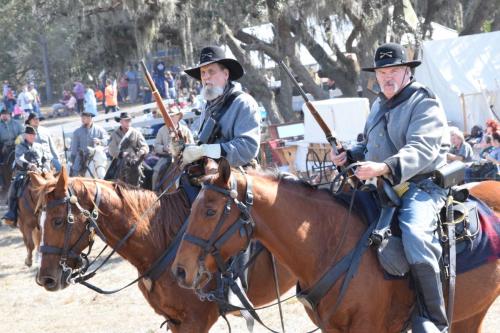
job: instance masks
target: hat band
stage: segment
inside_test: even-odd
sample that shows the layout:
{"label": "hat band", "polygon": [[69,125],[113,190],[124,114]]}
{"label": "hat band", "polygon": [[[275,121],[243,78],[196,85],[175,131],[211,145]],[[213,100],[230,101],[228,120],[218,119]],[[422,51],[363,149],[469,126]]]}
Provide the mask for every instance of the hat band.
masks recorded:
{"label": "hat band", "polygon": [[375,61],[375,63],[374,67],[383,67],[389,65],[399,65],[397,64],[404,65],[405,63],[405,61],[399,58],[389,58],[387,59],[382,59]]}

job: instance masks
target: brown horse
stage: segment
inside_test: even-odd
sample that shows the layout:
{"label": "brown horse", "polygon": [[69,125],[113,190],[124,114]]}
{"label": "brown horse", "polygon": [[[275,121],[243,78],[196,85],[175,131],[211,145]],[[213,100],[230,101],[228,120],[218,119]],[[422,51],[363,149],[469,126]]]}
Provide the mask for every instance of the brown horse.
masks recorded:
{"label": "brown horse", "polygon": [[[47,205],[41,219],[43,245],[62,248],[68,226],[67,220],[69,206],[74,217],[74,221],[68,244],[73,245],[84,231],[86,220],[74,203],[51,206],[50,202],[65,198],[70,187],[81,208],[92,210],[96,202],[95,195],[99,186],[101,194],[101,199],[98,205],[99,212],[97,224],[104,235],[108,244],[114,247],[131,229],[132,225],[136,223],[136,230],[117,252],[136,267],[139,274],[143,274],[155,261],[169,245],[188,215],[190,208],[184,192],[180,191],[164,196],[157,202],[157,195],[151,191],[135,188],[122,184],[82,178],[69,178],[64,170],[56,179],[47,181],[34,174],[31,180],[41,193],[39,205]],[[172,275],[169,266],[161,274],[159,279],[152,283],[144,280],[139,280],[139,287],[144,296],[157,313],[165,317],[171,330],[175,332],[207,332],[219,317],[218,306],[212,302],[201,302],[191,290],[180,288]],[[273,274],[269,252],[263,251],[250,268],[248,297],[256,306],[271,302],[275,297]],[[36,282],[50,291],[55,291],[68,286],[60,265],[61,255],[43,253]],[[278,273],[281,292],[288,291],[297,281],[283,266],[278,265]],[[80,242],[73,250],[78,255],[89,242]],[[77,264],[74,260],[67,265],[74,268]]]}
{"label": "brown horse", "polygon": [[24,262],[26,266],[31,267],[33,261],[32,259],[34,250],[38,251],[41,237],[40,231],[38,223],[39,217],[39,211],[35,210],[37,202],[36,196],[29,181],[24,189],[22,194],[18,199],[18,226],[22,234],[24,243],[27,250],[27,255]]}
{"label": "brown horse", "polygon": [[[240,201],[247,186],[248,180],[252,180],[254,199],[251,215],[255,223],[254,236],[297,276],[302,290],[306,290],[315,284],[322,275],[353,248],[367,228],[356,213],[351,215],[344,240],[337,256],[333,255],[341,239],[348,214],[346,207],[334,200],[328,192],[315,189],[298,181],[283,179],[277,175],[252,172],[245,176],[237,172],[232,174],[228,162],[221,160],[217,176],[206,176],[206,183],[193,205],[187,230],[172,267],[180,284],[195,288],[204,270],[213,270],[215,266],[213,257],[209,254],[203,262],[206,252],[187,239],[205,239],[221,237],[235,221],[240,213],[235,205],[220,223],[226,203],[236,195]],[[385,280],[374,251],[366,251],[362,258],[358,271],[352,280],[336,312],[332,313],[342,283],[336,283],[319,302],[317,316],[306,307],[307,312],[313,321],[328,332],[401,332],[410,315],[414,301],[414,295],[407,280]],[[454,313],[453,332],[480,332],[482,321],[487,311],[500,292],[500,261],[495,260],[458,276]],[[219,249],[224,258],[233,254],[246,244],[246,239],[225,234],[227,241]],[[500,197],[484,191],[482,184],[472,191],[495,207],[499,207]],[[234,180],[237,184],[237,192],[221,190],[229,188]],[[497,191],[500,184],[488,184]]]}

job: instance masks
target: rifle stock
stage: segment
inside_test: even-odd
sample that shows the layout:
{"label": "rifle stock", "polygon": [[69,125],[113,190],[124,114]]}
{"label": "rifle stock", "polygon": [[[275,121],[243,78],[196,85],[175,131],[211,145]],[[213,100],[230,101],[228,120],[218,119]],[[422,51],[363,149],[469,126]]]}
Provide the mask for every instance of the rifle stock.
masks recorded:
{"label": "rifle stock", "polygon": [[180,130],[176,129],[173,121],[167,111],[164,103],[148,70],[143,60],[142,59],[140,63],[146,78],[146,80],[158,107],[161,113],[164,120],[165,124],[169,130],[169,132],[174,134],[177,140],[183,140]]}

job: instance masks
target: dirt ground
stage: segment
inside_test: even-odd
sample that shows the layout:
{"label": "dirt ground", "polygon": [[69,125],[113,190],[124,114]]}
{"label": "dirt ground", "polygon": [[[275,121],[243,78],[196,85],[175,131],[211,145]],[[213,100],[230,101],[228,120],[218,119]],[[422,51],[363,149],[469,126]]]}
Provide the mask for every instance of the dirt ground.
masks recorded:
{"label": "dirt ground", "polygon": [[[79,333],[96,332],[111,333],[166,332],[159,326],[164,320],[149,307],[136,285],[114,295],[106,296],[100,295],[80,285],[71,286],[60,292],[49,292],[35,284],[36,268],[24,267],[25,249],[19,230],[0,225],[0,332],[22,333],[35,332],[66,333],[66,332]],[[134,279],[138,275],[132,265],[117,256],[91,281],[104,288],[113,289],[123,285]],[[287,332],[305,332],[314,328],[299,303],[294,299],[284,304],[284,313]],[[500,299],[488,314],[485,333],[497,333],[500,322]],[[260,311],[263,321],[276,330],[280,330],[279,314],[277,308]],[[229,316],[233,332],[247,332],[243,319]],[[209,332],[228,332],[225,322],[221,318]],[[254,332],[267,332],[263,328],[256,324]]]}

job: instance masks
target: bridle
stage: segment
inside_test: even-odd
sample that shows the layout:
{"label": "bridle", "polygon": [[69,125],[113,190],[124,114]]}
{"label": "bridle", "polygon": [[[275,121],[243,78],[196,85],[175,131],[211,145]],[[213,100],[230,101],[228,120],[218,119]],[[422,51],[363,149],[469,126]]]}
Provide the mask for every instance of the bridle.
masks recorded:
{"label": "bridle", "polygon": [[[63,248],[46,245],[40,245],[40,252],[43,254],[49,254],[60,255],[59,265],[62,269],[67,283],[74,283],[84,281],[90,278],[107,260],[110,256],[96,269],[84,276],[90,264],[88,258],[93,246],[96,233],[104,242],[106,238],[97,224],[99,216],[99,206],[101,199],[101,189],[98,183],[96,183],[96,192],[94,198],[92,211],[83,208],[80,204],[74,190],[69,185],[68,191],[65,197],[47,202],[43,210],[51,209],[60,205],[66,205],[67,216],[66,221]],[[84,231],[80,235],[75,243],[70,247],[70,242],[75,219],[72,209],[74,205],[82,215],[86,218]],[[136,228],[136,224],[133,224],[126,235],[117,243],[112,253],[116,252],[132,235]],[[76,252],[79,247],[81,242],[86,239],[89,241],[87,254],[83,253],[79,254]],[[67,265],[68,259],[77,259],[80,263],[85,262],[79,268],[73,269]]]}
{"label": "bridle", "polygon": [[[207,190],[211,190],[223,194],[227,199],[225,204],[223,213],[208,240],[186,233],[183,239],[202,248],[202,253],[198,259],[198,273],[197,280],[200,281],[204,274],[208,277],[203,285],[197,285],[195,291],[201,300],[215,301],[221,306],[225,306],[228,311],[243,310],[250,316],[271,332],[278,333],[269,327],[262,321],[245,294],[235,281],[238,274],[234,269],[231,264],[226,265],[220,253],[221,248],[235,233],[239,231],[241,237],[246,237],[246,242],[245,249],[249,246],[254,230],[255,224],[250,214],[250,210],[253,205],[253,184],[252,179],[246,173],[242,172],[246,182],[245,198],[243,202],[238,199],[237,181],[235,177],[231,176],[229,181],[231,185],[229,189],[207,182],[203,183],[202,189]],[[205,259],[208,254],[212,255],[215,259],[218,271],[217,282],[217,289],[206,294],[203,289],[208,283],[213,275],[205,268]],[[224,293],[225,284],[237,296],[243,307],[235,306],[219,296]],[[220,235],[218,235],[231,211],[231,207],[233,204],[239,209],[240,214],[236,220]],[[255,259],[259,252],[256,252],[246,265],[248,265]],[[227,319],[222,315],[228,324]]]}
{"label": "bridle", "polygon": [[[246,248],[250,243],[254,227],[254,222],[251,217],[250,210],[253,204],[253,192],[252,179],[245,174],[243,174],[246,180],[246,185],[245,202],[238,200],[237,181],[232,175],[230,179],[231,188],[229,189],[207,182],[203,183],[202,189],[207,190],[211,190],[223,194],[227,199],[225,204],[223,213],[208,240],[186,233],[183,239],[202,248],[202,253],[198,259],[199,271],[200,276],[206,274],[208,278],[203,286],[198,286],[197,289],[201,289],[211,280],[211,274],[205,267],[205,259],[208,254],[212,255],[215,259],[219,271],[222,272],[228,271],[226,265],[220,253],[221,248],[235,233],[239,231],[241,237],[245,236],[247,240]],[[226,231],[219,235],[219,233],[231,211],[231,206],[234,204],[240,210],[240,214],[237,220],[236,219]]]}
{"label": "bridle", "polygon": [[[92,178],[96,179],[98,176],[98,171],[101,167],[106,173],[106,166],[102,164],[96,164],[94,160],[95,153],[96,153],[94,149],[94,152],[88,155],[87,160],[87,164],[86,162],[87,167],[87,171],[91,177]],[[90,167],[91,163],[92,164],[94,172],[93,173]],[[95,176],[94,174],[95,171]]]}

